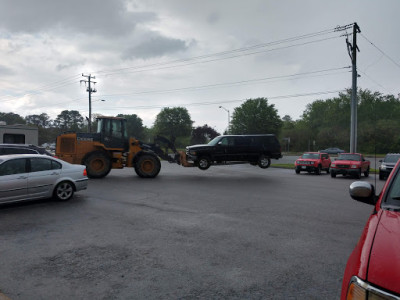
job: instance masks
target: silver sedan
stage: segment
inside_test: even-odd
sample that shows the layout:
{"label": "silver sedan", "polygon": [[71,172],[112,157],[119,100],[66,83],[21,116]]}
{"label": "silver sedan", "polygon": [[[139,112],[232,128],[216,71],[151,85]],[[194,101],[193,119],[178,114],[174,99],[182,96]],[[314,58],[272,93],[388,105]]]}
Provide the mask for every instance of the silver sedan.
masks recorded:
{"label": "silver sedan", "polygon": [[53,197],[58,200],[65,201],[71,199],[75,192],[86,189],[88,182],[85,166],[79,165],[74,165],[52,157],[35,154],[21,154],[19,155],[8,155],[0,156],[0,203],[37,199]]}

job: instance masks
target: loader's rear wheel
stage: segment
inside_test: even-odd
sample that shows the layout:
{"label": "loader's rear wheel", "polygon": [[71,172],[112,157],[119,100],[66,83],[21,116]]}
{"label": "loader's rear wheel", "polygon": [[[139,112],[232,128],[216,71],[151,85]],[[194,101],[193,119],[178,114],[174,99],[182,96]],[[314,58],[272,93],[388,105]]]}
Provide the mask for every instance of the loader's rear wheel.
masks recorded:
{"label": "loader's rear wheel", "polygon": [[152,155],[149,155],[145,154],[138,158],[137,162],[135,164],[135,170],[137,174],[137,175],[143,178],[153,178],[157,176],[160,171],[161,167],[161,165],[160,160],[156,157]]}
{"label": "loader's rear wheel", "polygon": [[91,153],[85,161],[86,168],[87,172],[89,178],[101,178],[107,176],[111,169],[111,160],[109,156],[105,153],[100,151],[96,151],[92,153]]}

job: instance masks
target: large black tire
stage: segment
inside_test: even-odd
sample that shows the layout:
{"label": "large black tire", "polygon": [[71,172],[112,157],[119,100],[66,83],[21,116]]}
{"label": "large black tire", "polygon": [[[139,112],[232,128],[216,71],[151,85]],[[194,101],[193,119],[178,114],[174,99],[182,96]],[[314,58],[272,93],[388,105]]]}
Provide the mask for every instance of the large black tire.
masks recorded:
{"label": "large black tire", "polygon": [[85,162],[88,177],[91,178],[102,178],[109,174],[109,173],[111,169],[111,158],[104,152],[100,151],[96,151],[90,154],[89,154]]}
{"label": "large black tire", "polygon": [[330,174],[332,178],[335,178],[336,177],[336,173],[333,171],[331,171]]}
{"label": "large black tire", "polygon": [[379,180],[384,180],[385,178],[383,174],[379,173]]}
{"label": "large black tire", "polygon": [[320,175],[321,173],[321,165],[319,165],[315,171],[316,176],[317,175]]}
{"label": "large black tire", "polygon": [[205,156],[202,157],[201,156],[197,162],[198,168],[202,170],[206,170],[211,166],[211,162],[209,158]]}
{"label": "large black tire", "polygon": [[268,157],[264,155],[260,155],[258,162],[259,167],[263,169],[265,169],[269,167],[271,163],[270,157],[269,159]]}
{"label": "large black tire", "polygon": [[300,168],[295,167],[297,168],[295,168],[295,173],[298,174],[300,174]]}
{"label": "large black tire", "polygon": [[63,181],[58,184],[54,190],[53,195],[54,198],[59,201],[67,201],[71,199],[73,197],[74,193],[74,186],[71,182],[67,181]]}
{"label": "large black tire", "polygon": [[355,177],[358,179],[362,178],[361,177],[361,167],[356,174]]}
{"label": "large black tire", "polygon": [[135,164],[135,171],[139,177],[144,178],[152,178],[156,177],[159,173],[161,168],[161,164],[160,160],[156,156],[149,154],[142,154],[137,160]]}

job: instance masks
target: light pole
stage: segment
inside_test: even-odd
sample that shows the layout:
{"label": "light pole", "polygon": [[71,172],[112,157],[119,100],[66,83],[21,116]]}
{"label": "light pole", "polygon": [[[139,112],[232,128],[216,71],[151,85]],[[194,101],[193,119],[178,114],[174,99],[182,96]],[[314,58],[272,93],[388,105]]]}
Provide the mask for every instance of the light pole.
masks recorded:
{"label": "light pole", "polygon": [[222,106],[220,106],[218,107],[224,110],[228,113],[228,125],[227,132],[229,135],[230,131],[230,111],[224,107]]}

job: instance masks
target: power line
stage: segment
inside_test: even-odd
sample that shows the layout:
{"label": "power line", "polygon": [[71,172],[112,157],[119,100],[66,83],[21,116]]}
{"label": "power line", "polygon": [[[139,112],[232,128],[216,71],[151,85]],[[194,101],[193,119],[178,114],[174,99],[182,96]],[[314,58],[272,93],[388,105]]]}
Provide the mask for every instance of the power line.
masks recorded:
{"label": "power line", "polygon": [[[152,109],[170,107],[203,106],[212,105],[216,105],[230,103],[246,101],[248,99],[237,99],[235,100],[220,100],[200,102],[188,103],[177,104],[171,105],[159,105],[137,106],[114,106],[110,108],[107,108],[107,110],[124,109]],[[325,95],[334,93],[345,92],[345,89],[340,89],[342,90],[325,91],[305,93],[298,94],[284,95],[275,96],[269,97],[265,97],[269,100],[278,99],[282,99],[295,98],[309,96]]]}
{"label": "power line", "polygon": [[256,45],[245,47],[235,49],[226,51],[209,54],[188,58],[176,60],[160,63],[156,63],[148,65],[140,66],[135,66],[116,69],[95,71],[95,73],[104,75],[107,74],[119,73],[126,70],[133,69],[139,69],[172,64],[207,58],[215,56],[220,56],[234,53],[239,52],[243,52],[251,50],[290,42],[295,41],[302,39],[315,37],[320,35],[324,35],[330,33],[332,33],[336,30],[332,29],[327,29],[329,30],[325,30],[313,33],[302,35],[271,42],[258,44]]}
{"label": "power line", "polygon": [[[331,37],[302,43],[291,45],[270,49],[241,54],[229,56],[228,57],[216,58],[207,60],[190,62],[184,64],[168,66],[168,65],[169,63],[165,63],[159,64],[159,66],[163,65],[167,65],[163,67],[159,67],[144,69],[142,68],[146,68],[146,66],[137,68],[136,70],[120,73],[122,72],[117,72],[103,73],[103,76],[124,75],[128,74],[159,70],[175,68],[187,66],[191,65],[200,64],[218,61],[226,60],[241,57],[264,53],[296,47],[325,41],[333,39],[340,38],[339,36],[334,36],[336,37]],[[128,69],[134,69],[134,67]],[[158,64],[153,64],[153,66]]]}
{"label": "power line", "polygon": [[380,52],[388,59],[398,67],[400,68],[400,64],[393,59],[382,50],[378,47],[365,36],[364,34],[360,33],[360,35],[374,47]]}
{"label": "power line", "polygon": [[[277,81],[286,80],[290,80],[296,77],[306,78],[307,77],[317,77],[322,76],[333,75],[331,74],[320,74],[322,73],[342,70],[350,68],[349,65],[348,67],[344,67],[327,69],[308,72],[298,73],[294,74],[277,76],[261,78],[231,82],[213,84],[198,86],[180,88],[164,90],[147,91],[117,94],[113,94],[99,95],[99,97],[107,97],[126,96],[130,95],[151,94],[156,93],[156,94],[182,91],[193,90],[205,89],[219,87],[223,86],[238,85],[243,85],[251,83],[255,83],[274,80]],[[332,73],[335,74],[340,74],[344,72],[338,73]],[[312,74],[314,76],[308,76]]]}

